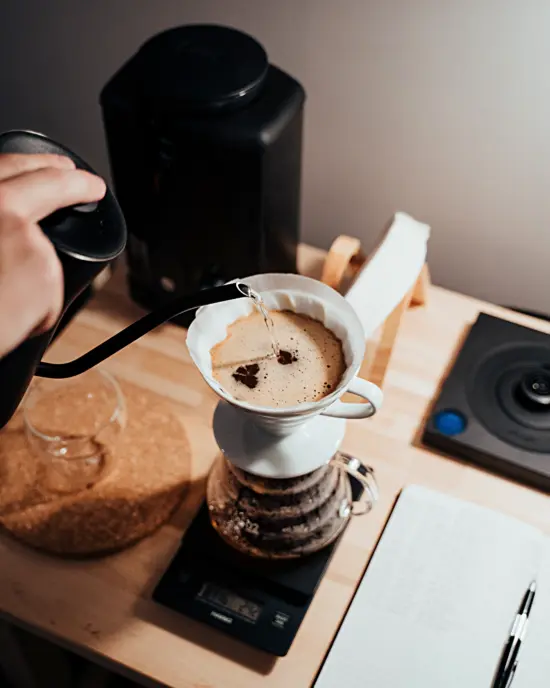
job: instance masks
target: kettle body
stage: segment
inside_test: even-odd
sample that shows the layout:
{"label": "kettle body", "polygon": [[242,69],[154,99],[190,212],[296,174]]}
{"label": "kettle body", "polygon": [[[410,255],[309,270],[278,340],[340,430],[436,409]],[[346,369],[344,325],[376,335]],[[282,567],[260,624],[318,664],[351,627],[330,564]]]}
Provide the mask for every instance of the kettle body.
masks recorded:
{"label": "kettle body", "polygon": [[[122,253],[126,245],[127,232],[123,214],[112,192],[108,188],[104,198],[98,202],[74,206],[57,211],[40,222],[40,226],[55,248],[62,266],[64,281],[64,301],[61,316],[51,330],[38,336],[31,336],[0,360],[0,429],[5,426],[17,409],[34,375],[58,378],[72,377],[86,371],[164,322],[186,311],[220,301],[248,296],[248,289],[241,283],[221,286],[183,298],[175,299],[156,311],[148,314],[90,351],[73,361],[61,364],[42,363],[42,358],[53,338],[64,314],[74,301],[105,267]],[[0,153],[44,154],[49,153],[70,157],[78,168],[93,172],[92,168],[69,149],[36,132],[16,130],[0,134]]]}

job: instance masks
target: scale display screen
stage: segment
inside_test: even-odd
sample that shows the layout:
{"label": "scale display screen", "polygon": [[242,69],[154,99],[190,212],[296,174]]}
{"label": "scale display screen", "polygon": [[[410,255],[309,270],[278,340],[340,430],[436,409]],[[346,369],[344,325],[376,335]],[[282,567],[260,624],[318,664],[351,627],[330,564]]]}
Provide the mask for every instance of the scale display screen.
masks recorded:
{"label": "scale display screen", "polygon": [[258,620],[262,610],[262,606],[250,600],[248,600],[227,589],[212,583],[208,582],[203,584],[197,596],[201,600],[237,615],[249,622],[254,623]]}

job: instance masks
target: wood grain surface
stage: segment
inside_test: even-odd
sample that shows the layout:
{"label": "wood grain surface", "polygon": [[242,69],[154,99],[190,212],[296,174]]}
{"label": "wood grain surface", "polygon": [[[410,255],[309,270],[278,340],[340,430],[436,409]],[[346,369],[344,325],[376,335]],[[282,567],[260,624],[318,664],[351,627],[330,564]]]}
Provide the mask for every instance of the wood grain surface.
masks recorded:
{"label": "wood grain surface", "polygon": [[[424,417],[457,347],[480,310],[549,332],[550,325],[435,287],[428,288],[428,305],[407,311],[385,378],[385,405],[373,420],[350,421],[343,449],[367,460],[375,469],[382,497],[371,514],[353,519],[342,540],[288,656],[278,660],[152,602],[149,595],[174,553],[203,496],[204,480],[217,452],[211,430],[211,419],[216,400],[191,363],[185,345],[185,330],[166,325],[114,357],[104,366],[121,379],[152,390],[172,402],[187,426],[192,455],[192,484],[180,511],[154,535],[127,550],[106,558],[87,561],[66,561],[38,553],[6,536],[0,536],[0,612],[4,616],[117,670],[134,672],[161,684],[181,688],[305,687],[311,685],[354,592],[400,489],[416,482],[512,514],[550,532],[550,499],[544,494],[428,451],[418,444]],[[58,362],[78,355],[138,317],[142,312],[128,300],[120,269],[106,287],[66,330],[48,356]],[[301,272],[315,277],[321,274],[324,253],[304,246],[300,254]]]}

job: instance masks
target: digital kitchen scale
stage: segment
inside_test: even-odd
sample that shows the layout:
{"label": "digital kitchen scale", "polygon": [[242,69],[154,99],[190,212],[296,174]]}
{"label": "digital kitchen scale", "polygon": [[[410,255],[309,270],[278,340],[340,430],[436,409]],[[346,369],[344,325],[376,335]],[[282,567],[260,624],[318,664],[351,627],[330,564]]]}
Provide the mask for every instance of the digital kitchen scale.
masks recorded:
{"label": "digital kitchen scale", "polygon": [[[183,538],[178,551],[153,593],[153,599],[161,604],[225,632],[247,643],[274,655],[285,656],[289,650],[337,545],[338,540],[316,553],[294,560],[262,560],[243,555],[225,543],[210,524],[208,509],[205,502]],[[353,498],[357,499],[362,491],[356,480],[352,480]]]}

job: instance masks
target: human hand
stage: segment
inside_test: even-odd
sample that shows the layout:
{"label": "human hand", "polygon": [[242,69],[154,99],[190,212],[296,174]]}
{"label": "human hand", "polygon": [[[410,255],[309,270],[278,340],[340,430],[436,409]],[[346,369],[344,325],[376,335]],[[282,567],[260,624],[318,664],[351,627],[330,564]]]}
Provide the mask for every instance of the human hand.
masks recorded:
{"label": "human hand", "polygon": [[59,317],[63,302],[63,276],[61,266],[54,247],[37,223],[58,209],[75,204],[100,200],[106,192],[106,185],[99,177],[82,170],[76,170],[73,162],[68,157],[51,155],[0,154],[0,359],[30,335],[45,332],[53,326]]}

